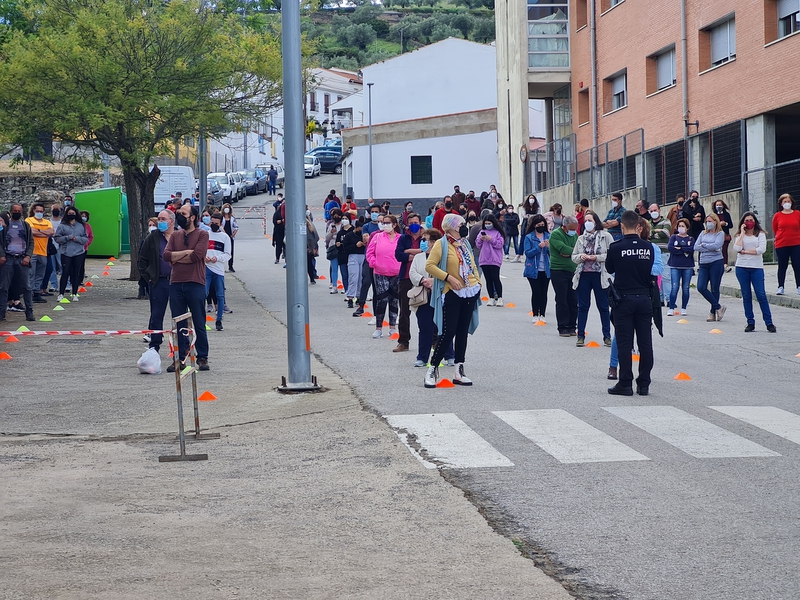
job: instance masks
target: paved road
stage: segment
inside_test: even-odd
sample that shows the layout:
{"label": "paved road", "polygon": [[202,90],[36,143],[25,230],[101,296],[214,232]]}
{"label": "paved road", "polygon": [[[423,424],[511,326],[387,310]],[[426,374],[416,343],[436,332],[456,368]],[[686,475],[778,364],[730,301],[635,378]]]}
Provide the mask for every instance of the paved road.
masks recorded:
{"label": "paved road", "polygon": [[[619,398],[606,395],[607,348],[575,348],[574,339],[558,338],[553,323],[534,328],[529,317],[529,289],[519,264],[503,265],[504,298],[516,308],[481,308],[481,327],[470,340],[466,368],[476,384],[471,388],[424,390],[422,369],[412,368],[415,353],[392,353],[393,341],[373,340],[365,319],[352,318],[340,297],[321,284],[310,288],[312,350],[350,383],[367,404],[398,430],[414,433],[422,449],[420,469],[437,468],[476,503],[495,527],[524,544],[528,552],[584,598],[677,599],[791,599],[800,588],[798,518],[800,415],[796,392],[800,346],[800,321],[794,308],[772,307],[778,335],[768,334],[759,322],[757,333],[745,334],[741,301],[731,298],[724,322],[707,324],[707,303],[693,293],[685,323],[666,317],[665,337],[655,340],[656,361],[650,397]],[[282,319],[285,311],[284,269],[263,259],[271,250],[256,220],[245,220],[237,240],[237,274],[256,298]],[[328,176],[307,182],[309,205],[314,208],[339,178]],[[597,315],[590,314],[588,339],[602,343]],[[319,272],[327,274],[326,259],[320,258]],[[691,381],[674,380],[678,373],[689,374]]]}

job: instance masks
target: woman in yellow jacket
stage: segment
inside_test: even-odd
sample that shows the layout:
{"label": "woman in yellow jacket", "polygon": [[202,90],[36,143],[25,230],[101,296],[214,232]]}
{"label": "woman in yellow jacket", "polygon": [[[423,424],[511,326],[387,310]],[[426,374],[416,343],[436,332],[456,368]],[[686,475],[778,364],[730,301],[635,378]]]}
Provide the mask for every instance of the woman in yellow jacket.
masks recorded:
{"label": "woman in yellow jacket", "polygon": [[426,263],[426,270],[434,279],[430,303],[434,310],[434,321],[441,334],[433,354],[424,382],[426,388],[435,388],[438,380],[438,366],[451,342],[455,339],[455,362],[456,372],[453,378],[454,384],[469,386],[473,382],[465,376],[464,365],[468,334],[473,333],[478,326],[478,307],[480,303],[481,284],[475,259],[467,237],[468,231],[464,218],[456,214],[446,214],[440,226],[446,235],[432,247]]}

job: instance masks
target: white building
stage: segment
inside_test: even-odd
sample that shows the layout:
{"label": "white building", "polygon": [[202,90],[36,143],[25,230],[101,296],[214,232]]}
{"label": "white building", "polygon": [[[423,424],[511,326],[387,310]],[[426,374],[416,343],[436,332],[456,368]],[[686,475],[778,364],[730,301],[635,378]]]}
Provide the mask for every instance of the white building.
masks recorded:
{"label": "white building", "polygon": [[365,200],[370,193],[369,150],[369,89],[371,83],[372,127],[372,185],[374,198],[400,203],[407,199],[424,200],[440,199],[458,184],[463,192],[472,189],[478,194],[497,180],[496,89],[496,63],[494,47],[454,38],[450,38],[363,69],[364,92],[345,99],[332,107],[336,116],[349,109],[355,126],[341,132],[346,155],[343,173],[344,185],[356,200]]}
{"label": "white building", "polygon": [[[284,165],[284,128],[283,107],[253,121],[247,131],[232,132],[218,140],[208,140],[208,163],[209,171],[241,170],[276,161]],[[325,140],[336,136],[338,127],[334,122],[331,115],[331,105],[361,90],[361,80],[357,73],[336,69],[315,68],[311,70],[305,98],[305,112],[307,119],[314,119],[318,125],[326,130],[325,134],[317,132],[312,134],[312,139],[306,141],[306,150],[324,144]]]}

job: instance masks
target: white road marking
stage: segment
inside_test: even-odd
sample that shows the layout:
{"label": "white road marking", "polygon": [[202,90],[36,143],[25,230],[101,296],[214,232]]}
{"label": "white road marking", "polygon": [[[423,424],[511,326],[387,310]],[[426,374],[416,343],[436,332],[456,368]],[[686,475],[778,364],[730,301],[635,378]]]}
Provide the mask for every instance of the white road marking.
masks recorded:
{"label": "white road marking", "polygon": [[607,411],[694,457],[701,458],[759,457],[781,456],[781,455],[691,414],[671,406],[629,406],[625,407],[604,407]]}
{"label": "white road marking", "polygon": [[492,412],[498,417],[559,461],[566,464],[600,462],[649,460],[650,459],[565,411],[560,409],[543,409],[541,410],[507,411]]}
{"label": "white road marking", "polygon": [[796,444],[800,444],[800,416],[775,407],[765,406],[710,406],[710,408],[744,422],[784,438]]}
{"label": "white road marking", "polygon": [[[416,436],[419,446],[424,450],[427,457],[436,461],[446,468],[465,468],[510,467],[515,465],[454,414],[450,413],[433,414],[391,415],[384,417],[393,428],[404,430]],[[415,455],[430,469],[438,466],[419,454],[417,450],[411,447],[402,432],[397,432],[398,435]]]}

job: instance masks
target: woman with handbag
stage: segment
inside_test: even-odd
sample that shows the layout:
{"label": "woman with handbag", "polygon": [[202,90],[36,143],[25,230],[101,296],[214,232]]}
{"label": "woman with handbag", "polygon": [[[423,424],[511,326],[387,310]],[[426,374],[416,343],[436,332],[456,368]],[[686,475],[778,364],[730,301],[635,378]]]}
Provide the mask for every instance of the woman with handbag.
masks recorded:
{"label": "woman with handbag", "polygon": [[415,256],[409,269],[409,278],[414,287],[408,292],[410,308],[415,311],[418,327],[418,353],[414,367],[426,367],[429,360],[434,337],[434,311],[430,303],[430,295],[433,285],[433,277],[426,271],[426,263],[432,247],[441,239],[442,235],[438,229],[430,228],[423,232],[420,246],[421,252]]}
{"label": "woman with handbag", "polygon": [[375,298],[374,296],[376,328],[372,336],[375,340],[383,337],[383,324],[387,306],[389,310],[389,335],[395,334],[399,309],[399,281],[400,263],[396,257],[396,249],[399,236],[397,216],[391,215],[383,215],[378,218],[381,230],[375,233],[369,243],[366,253],[366,261],[373,270]]}
{"label": "woman with handbag", "polygon": [[604,344],[610,347],[612,342],[611,335],[608,296],[606,290],[609,278],[605,265],[606,256],[610,245],[614,242],[612,235],[604,230],[603,223],[597,214],[587,210],[584,214],[584,232],[578,239],[572,253],[572,260],[577,266],[573,278],[572,287],[577,291],[578,305],[577,327],[578,331],[576,346],[581,347],[585,345],[585,328],[591,303],[592,293],[600,316]]}
{"label": "woman with handbag", "polygon": [[471,247],[467,239],[468,229],[464,219],[461,215],[447,214],[440,225],[446,236],[432,247],[426,263],[426,271],[434,277],[431,300],[434,310],[434,322],[441,333],[424,380],[425,388],[436,387],[438,380],[438,366],[451,342],[455,339],[455,372],[453,379],[454,384],[470,386],[472,382],[465,374],[464,365],[468,335],[474,332],[478,324],[478,307],[480,303],[481,284]]}
{"label": "woman with handbag", "polygon": [[549,235],[546,219],[540,213],[532,216],[523,241],[523,252],[525,256],[525,264],[523,275],[529,282],[531,289],[532,323],[540,322],[545,323],[545,316],[550,278],[550,270]]}

